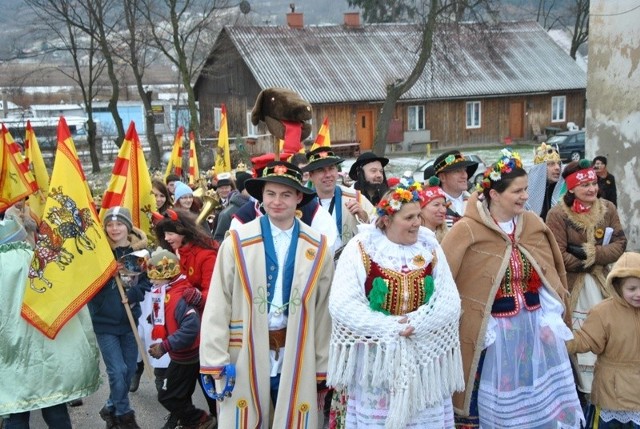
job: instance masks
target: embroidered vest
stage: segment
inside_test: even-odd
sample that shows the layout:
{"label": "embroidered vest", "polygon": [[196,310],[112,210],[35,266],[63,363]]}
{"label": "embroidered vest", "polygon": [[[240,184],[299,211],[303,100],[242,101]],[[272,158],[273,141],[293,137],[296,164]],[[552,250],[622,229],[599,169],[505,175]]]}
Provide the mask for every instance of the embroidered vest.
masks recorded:
{"label": "embroidered vest", "polygon": [[541,286],[541,280],[538,274],[522,252],[514,245],[508,266],[495,297],[491,310],[494,317],[509,317],[517,314],[520,310],[520,301],[524,302],[525,308],[530,311],[540,308],[540,300],[538,291]]}
{"label": "embroidered vest", "polygon": [[374,283],[377,278],[382,279],[386,285],[387,292],[381,297],[379,310],[386,314],[395,315],[402,315],[414,311],[420,306],[427,302],[433,293],[433,280],[431,276],[433,267],[431,263],[418,269],[405,272],[398,272],[381,267],[368,256],[360,242],[360,250],[367,275],[365,283],[365,293],[371,302],[376,289]]}

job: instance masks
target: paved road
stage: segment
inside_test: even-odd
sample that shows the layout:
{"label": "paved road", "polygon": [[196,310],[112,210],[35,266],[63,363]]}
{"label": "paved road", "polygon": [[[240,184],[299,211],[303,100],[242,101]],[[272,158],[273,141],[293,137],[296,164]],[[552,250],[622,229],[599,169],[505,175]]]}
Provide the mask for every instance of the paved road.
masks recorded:
{"label": "paved road", "polygon": [[[152,377],[148,377],[146,370],[142,377],[138,391],[129,394],[132,406],[136,413],[136,420],[142,429],[160,429],[164,424],[168,412],[157,400],[155,385]],[[69,407],[73,427],[77,429],[105,429],[105,422],[99,418],[98,412],[103,406],[108,396],[108,383],[104,367],[101,362],[102,384],[98,391],[88,397],[84,398],[84,405],[77,407]],[[30,429],[47,429],[47,426],[41,416],[40,411],[32,412]],[[200,389],[197,385],[194,397],[194,402],[198,408],[207,409],[206,403]]]}

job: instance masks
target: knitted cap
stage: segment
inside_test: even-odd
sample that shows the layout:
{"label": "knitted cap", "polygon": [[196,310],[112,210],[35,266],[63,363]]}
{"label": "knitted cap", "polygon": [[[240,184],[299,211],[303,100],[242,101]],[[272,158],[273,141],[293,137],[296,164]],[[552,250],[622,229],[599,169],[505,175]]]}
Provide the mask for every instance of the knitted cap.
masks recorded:
{"label": "knitted cap", "polygon": [[612,285],[614,278],[636,277],[640,277],[640,253],[634,252],[625,252],[614,265],[607,277],[606,281],[606,285],[609,290],[613,291]]}
{"label": "knitted cap", "polygon": [[160,249],[155,251],[154,251],[147,263],[147,274],[150,279],[154,280],[171,279],[180,274],[179,258],[173,253],[164,249]]}
{"label": "knitted cap", "polygon": [[182,197],[186,195],[193,195],[193,192],[191,188],[187,185],[182,182],[176,182],[175,184],[174,195],[174,201],[177,201],[176,202]]}
{"label": "knitted cap", "polygon": [[133,225],[132,221],[131,214],[128,208],[120,206],[114,206],[107,210],[103,221],[104,227],[110,221],[118,221],[126,225],[129,233],[133,230]]}

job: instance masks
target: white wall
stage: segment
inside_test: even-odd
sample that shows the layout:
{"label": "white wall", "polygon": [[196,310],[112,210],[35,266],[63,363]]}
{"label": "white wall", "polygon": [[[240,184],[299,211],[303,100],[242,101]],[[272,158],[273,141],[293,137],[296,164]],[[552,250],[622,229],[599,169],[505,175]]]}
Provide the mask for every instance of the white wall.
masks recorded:
{"label": "white wall", "polygon": [[587,157],[592,158],[596,155],[604,155],[608,157],[608,169],[616,178],[618,193],[618,211],[629,240],[628,250],[640,250],[640,24],[640,2],[636,0],[592,0],[590,13],[586,124],[587,132]]}

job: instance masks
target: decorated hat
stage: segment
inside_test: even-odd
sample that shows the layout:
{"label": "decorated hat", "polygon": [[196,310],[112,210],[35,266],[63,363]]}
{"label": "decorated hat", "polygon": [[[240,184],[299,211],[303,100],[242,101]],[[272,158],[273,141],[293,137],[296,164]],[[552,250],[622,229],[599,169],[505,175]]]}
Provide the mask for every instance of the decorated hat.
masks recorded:
{"label": "decorated hat", "polygon": [[534,150],[534,164],[539,164],[549,162],[560,162],[561,160],[560,156],[556,147],[543,142],[543,143]]}
{"label": "decorated hat", "polygon": [[357,175],[358,168],[362,167],[367,164],[372,162],[379,161],[383,168],[389,163],[389,159],[384,157],[378,157],[375,153],[371,152],[365,152],[360,155],[352,165],[349,172],[349,177],[353,180],[358,180]]}
{"label": "decorated hat", "polygon": [[345,161],[344,159],[338,156],[332,151],[330,147],[325,146],[321,146],[307,153],[306,157],[308,162],[308,164],[301,170],[305,172],[310,172],[322,168],[334,165],[337,165]]}
{"label": "decorated hat", "polygon": [[217,175],[217,179],[216,187],[225,186],[233,186],[232,178],[230,173],[221,173]]}
{"label": "decorated hat", "polygon": [[263,170],[261,177],[245,181],[245,188],[248,193],[259,201],[263,200],[262,191],[265,183],[270,182],[285,185],[303,193],[303,198],[298,207],[305,205],[314,198],[315,192],[311,189],[304,186],[302,179],[302,171],[297,167],[287,162],[281,161],[269,163]]}
{"label": "decorated hat", "polygon": [[400,211],[403,205],[407,203],[418,202],[422,207],[422,185],[411,177],[403,177],[400,180],[395,189],[386,194],[386,197],[381,200],[376,207],[377,212],[379,216],[392,215]]}
{"label": "decorated hat", "polygon": [[109,221],[118,221],[126,225],[129,232],[133,231],[133,226],[131,214],[128,208],[120,206],[110,207],[106,212],[103,222],[105,227]]}
{"label": "decorated hat", "polygon": [[586,183],[593,182],[597,180],[597,176],[590,160],[586,159],[581,159],[577,164],[578,170],[568,175],[565,179],[566,184],[568,190],[572,190],[579,185]]}
{"label": "decorated hat", "polygon": [[147,274],[149,279],[156,280],[171,279],[180,274],[179,258],[173,253],[164,249],[154,251],[147,263]]}
{"label": "decorated hat", "polygon": [[436,176],[444,172],[448,172],[465,167],[468,177],[472,177],[478,167],[478,163],[470,160],[467,160],[461,152],[457,150],[452,150],[443,153],[436,158],[433,165]]}
{"label": "decorated hat", "polygon": [[475,186],[479,192],[483,192],[483,190],[491,188],[491,183],[502,180],[502,175],[511,173],[516,168],[523,168],[523,164],[521,158],[517,152],[513,152],[508,149],[502,149],[500,157],[497,161],[486,169],[483,175],[483,180]]}
{"label": "decorated hat", "polygon": [[423,207],[435,199],[441,197],[446,200],[446,195],[440,185],[440,180],[436,176],[432,176],[424,182],[423,188],[421,192],[422,196],[422,201],[421,206]]}

